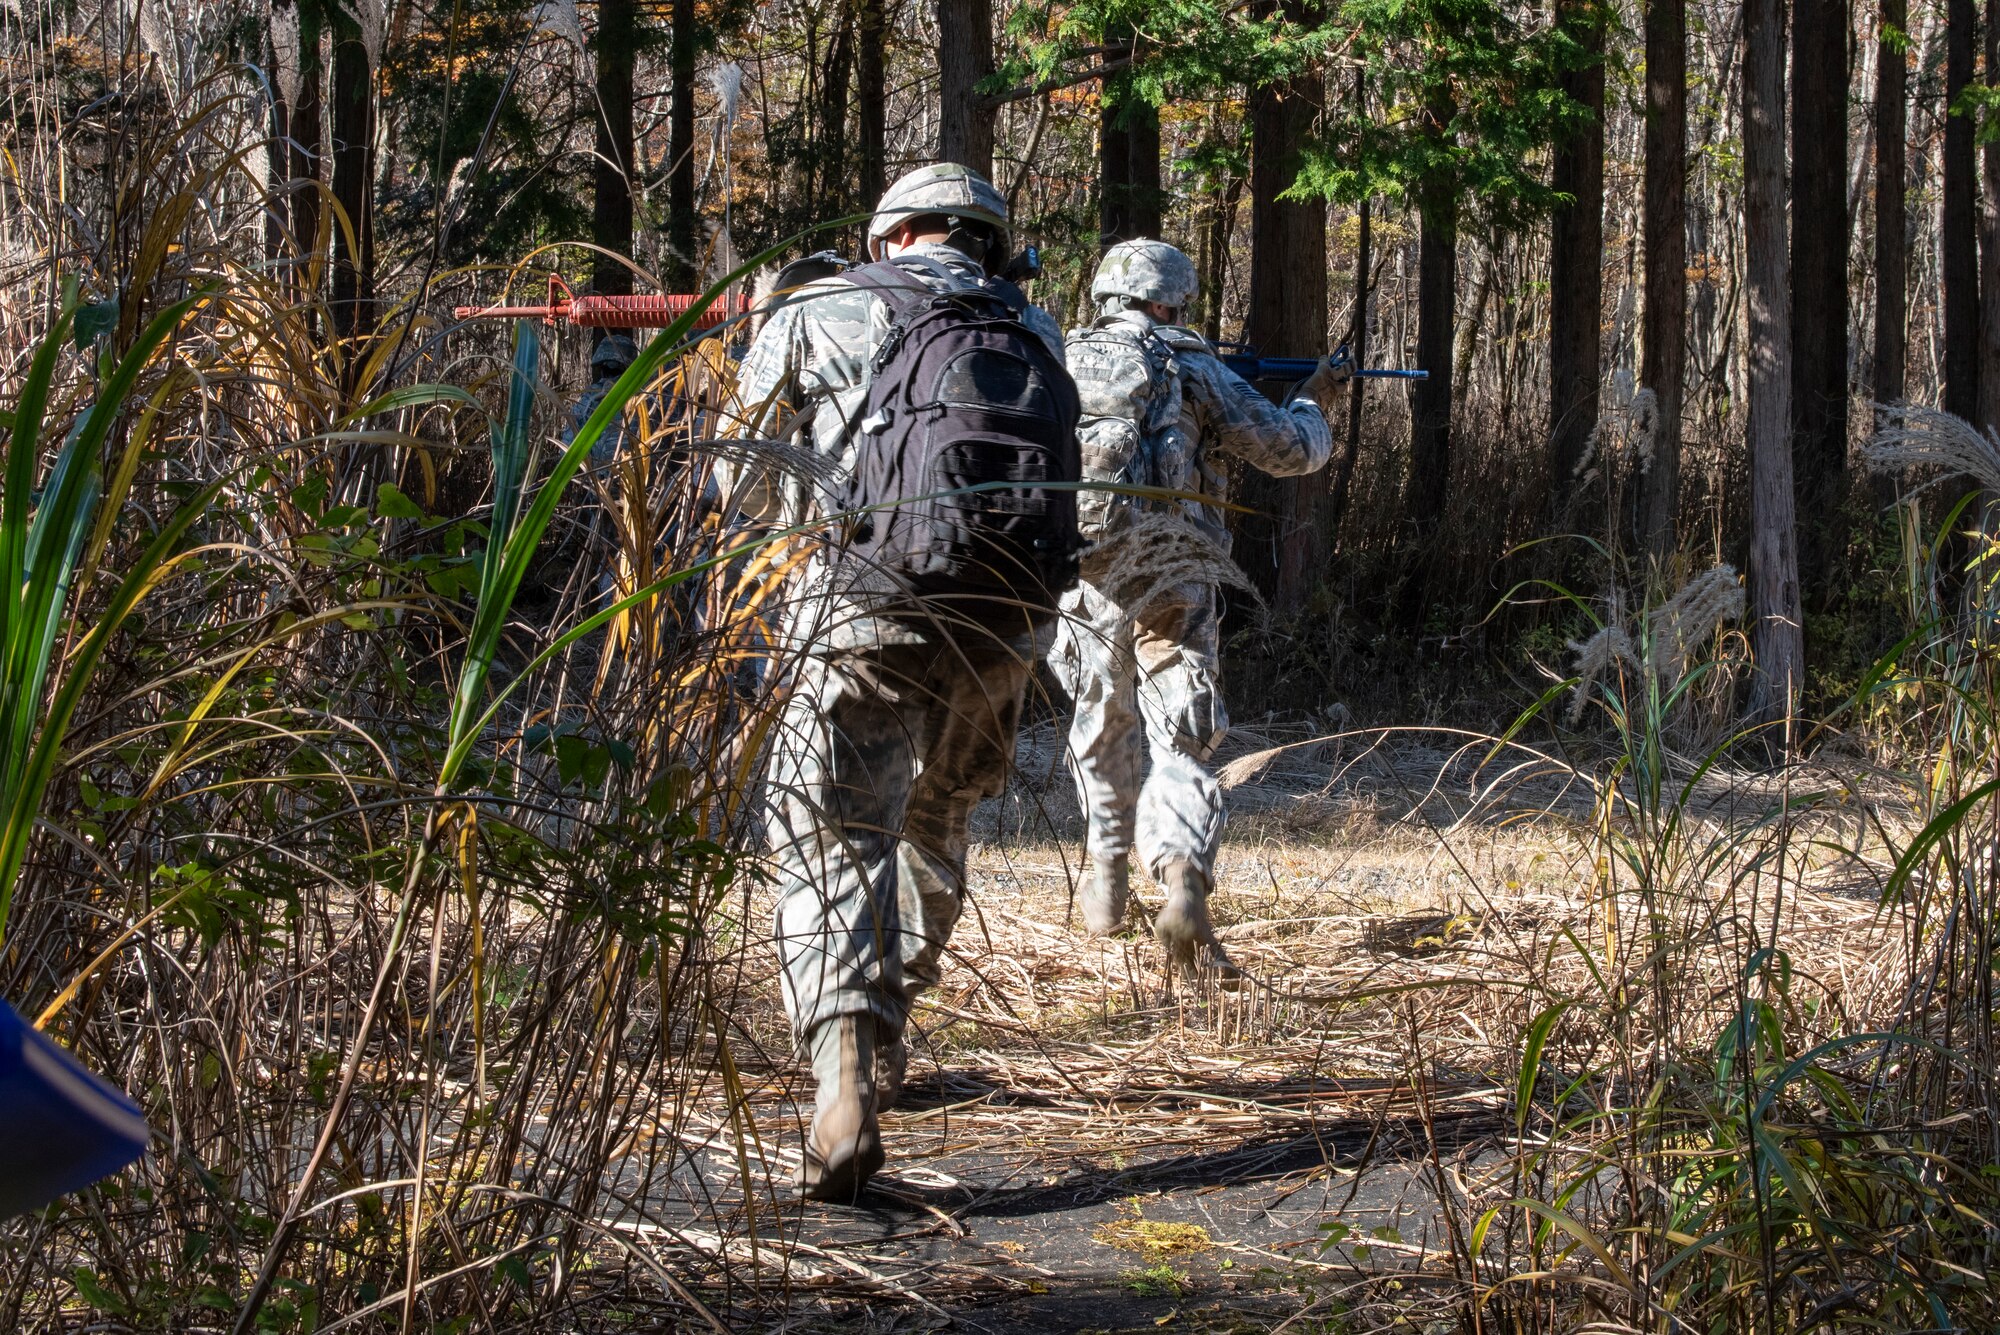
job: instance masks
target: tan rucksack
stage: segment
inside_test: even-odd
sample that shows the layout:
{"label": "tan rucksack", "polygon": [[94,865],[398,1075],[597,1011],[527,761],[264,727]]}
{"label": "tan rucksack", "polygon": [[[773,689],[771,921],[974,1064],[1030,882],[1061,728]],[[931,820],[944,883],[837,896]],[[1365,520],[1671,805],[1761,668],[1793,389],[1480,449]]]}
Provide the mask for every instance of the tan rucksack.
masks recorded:
{"label": "tan rucksack", "polygon": [[[1158,333],[1117,317],[1108,317],[1090,327],[1072,331],[1066,343],[1066,359],[1079,393],[1081,413],[1077,435],[1083,482],[1112,486],[1165,487],[1184,485],[1184,479],[1163,476],[1161,444],[1177,425],[1182,411],[1180,381],[1173,349]],[[1142,498],[1087,488],[1078,495],[1078,529],[1087,542],[1103,542],[1147,504]]]}

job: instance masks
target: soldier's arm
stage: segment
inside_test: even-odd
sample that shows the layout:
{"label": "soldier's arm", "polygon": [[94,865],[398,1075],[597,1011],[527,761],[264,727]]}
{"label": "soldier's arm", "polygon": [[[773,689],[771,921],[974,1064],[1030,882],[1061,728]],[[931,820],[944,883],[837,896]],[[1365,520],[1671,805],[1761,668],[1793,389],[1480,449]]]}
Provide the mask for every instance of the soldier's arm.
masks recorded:
{"label": "soldier's arm", "polygon": [[781,439],[787,434],[800,405],[798,370],[804,362],[799,304],[783,306],[764,324],[740,363],[731,402],[731,427],[735,433],[765,439]]}
{"label": "soldier's arm", "polygon": [[1201,420],[1203,443],[1240,458],[1261,471],[1274,476],[1306,475],[1325,466],[1332,452],[1332,433],[1318,404],[1305,395],[1295,395],[1282,407],[1272,402],[1210,354],[1180,352],[1183,387]]}
{"label": "soldier's arm", "polygon": [[[779,309],[759,331],[739,365],[721,434],[768,440],[781,440],[792,430],[802,396],[799,390],[800,345],[802,336],[795,305]],[[781,481],[768,466],[741,459],[721,458],[716,461],[713,475],[724,511],[737,512],[755,521],[779,522],[782,512]]]}
{"label": "soldier's arm", "polygon": [[1022,315],[1023,323],[1049,346],[1060,362],[1066,362],[1066,350],[1063,332],[1052,316],[1037,305],[1028,305]]}

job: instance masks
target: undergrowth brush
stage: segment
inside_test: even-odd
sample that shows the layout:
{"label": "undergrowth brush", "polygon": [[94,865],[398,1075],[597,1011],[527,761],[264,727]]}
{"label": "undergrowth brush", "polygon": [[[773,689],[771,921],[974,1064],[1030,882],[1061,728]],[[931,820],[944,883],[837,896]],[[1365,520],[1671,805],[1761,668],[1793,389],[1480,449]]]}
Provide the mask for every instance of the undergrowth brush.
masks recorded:
{"label": "undergrowth brush", "polygon": [[[724,1259],[703,1301],[634,1239],[708,1209],[681,1147],[733,1133],[703,1124],[689,1089],[732,1085],[732,975],[716,966],[745,935],[755,763],[777,697],[757,687],[794,543],[724,530],[704,441],[716,427],[685,378],[709,375],[706,351],[684,350],[693,315],[663,332],[588,420],[564,435],[535,328],[521,324],[506,357],[457,354],[428,292],[357,342],[292,272],[320,247],[287,238],[269,253],[266,184],[223,143],[254,141],[257,104],[238,77],[217,77],[180,98],[131,101],[98,178],[37,194],[31,170],[10,183],[9,253],[53,256],[9,277],[7,475],[0,553],[17,578],[5,608],[7,813],[0,840],[0,994],[140,1101],[157,1137],[139,1168],[0,1229],[0,1326],[43,1331],[102,1321],[133,1329],[535,1328],[603,1305],[714,1326],[733,1289]],[[80,257],[73,219],[103,210],[119,224]],[[441,477],[478,493],[465,507],[441,512]],[[624,433],[615,461],[588,467],[607,428]],[[564,566],[537,560],[562,533]]]}
{"label": "undergrowth brush", "polygon": [[[1556,930],[1508,934],[1500,948],[1517,984],[1488,998],[1514,1051],[1512,1117],[1505,1153],[1455,1179],[1438,1170],[1439,1206],[1457,1221],[1448,1248],[1469,1296],[1463,1319],[1474,1329],[1674,1331],[1979,1330],[2000,1318],[1990,1275],[2000,1216],[1992,1000],[2000,698],[1983,642],[1993,584],[1978,579],[1962,614],[1935,590],[1936,570],[1914,560],[1910,606],[1924,619],[1867,677],[1844,722],[1863,735],[1894,714],[1893,765],[1855,762],[1853,745],[1759,774],[1739,767],[1744,756],[1803,752],[1811,739],[1795,718],[1750,735],[1689,723],[1720,676],[1746,670],[1727,633],[1685,670],[1646,636],[1660,621],[1649,608],[1633,650],[1573,686],[1611,745],[1576,738],[1528,747],[1531,717],[1556,703],[1553,691],[1486,758],[1521,775],[1559,773],[1591,795],[1587,808],[1546,818],[1572,831],[1585,913]],[[1875,925],[1865,957],[1814,949],[1826,895],[1873,903]],[[1419,1079],[1431,1059],[1415,1037],[1410,1056]]]}
{"label": "undergrowth brush", "polygon": [[[130,83],[12,158],[0,223],[6,421],[0,719],[0,993],[141,1102],[157,1136],[141,1166],[0,1229],[0,1324],[12,1330],[725,1328],[790,1299],[753,1266],[774,1213],[743,1072],[770,1063],[745,1019],[758,877],[757,765],[779,709],[785,590],[804,543],[723,524],[717,463],[732,425],[705,407],[717,364],[669,330],[567,436],[534,329],[517,327],[509,345],[452,331],[433,283],[353,339],[317,292],[326,237],[274,237],[268,185],[247,160],[262,114],[241,70],[171,89],[128,71]],[[1687,1331],[1992,1330],[2000,1155],[1993,969],[2000,924],[2000,689],[1992,650],[1993,562],[1981,546],[1964,581],[1910,557],[1907,637],[1858,686],[1840,759],[1751,777],[1731,768],[1759,740],[1726,727],[1741,641],[1667,648],[1651,615],[1579,690],[1596,739],[1554,721],[1561,687],[1486,751],[1484,787],[1555,777],[1590,800],[1538,814],[1577,853],[1585,915],[1557,923],[1498,913],[1479,974],[1336,998],[1328,1011],[1391,999],[1405,1082],[1422,1093],[1445,1073],[1418,997],[1478,1021],[1512,1100],[1497,1152],[1421,1162],[1447,1225],[1453,1320],[1465,1329]],[[1876,905],[1881,946],[1862,968],[1810,954],[1812,902],[1831,886]],[[1509,898],[1464,877],[1469,921]],[[625,419],[615,455],[593,451],[631,403],[660,406]],[[1793,719],[1777,750],[1826,742]],[[710,1231],[667,1265],[657,1241]],[[1481,542],[1517,542],[1500,515]]]}

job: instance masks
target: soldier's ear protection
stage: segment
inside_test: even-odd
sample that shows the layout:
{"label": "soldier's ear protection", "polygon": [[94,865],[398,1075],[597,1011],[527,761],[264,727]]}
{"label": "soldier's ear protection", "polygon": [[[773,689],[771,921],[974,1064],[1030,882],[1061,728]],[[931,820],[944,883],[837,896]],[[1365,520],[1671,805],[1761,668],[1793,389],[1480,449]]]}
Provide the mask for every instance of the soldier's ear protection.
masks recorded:
{"label": "soldier's ear protection", "polygon": [[982,265],[989,274],[998,274],[1007,259],[1004,244],[989,224],[948,214],[943,217],[948,232],[946,243]]}

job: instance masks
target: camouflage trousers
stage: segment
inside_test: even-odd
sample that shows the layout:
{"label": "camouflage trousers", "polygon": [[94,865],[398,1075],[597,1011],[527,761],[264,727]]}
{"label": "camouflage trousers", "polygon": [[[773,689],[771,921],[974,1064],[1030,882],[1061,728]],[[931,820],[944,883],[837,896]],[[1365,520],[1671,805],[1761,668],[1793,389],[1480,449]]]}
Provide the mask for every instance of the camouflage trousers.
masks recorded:
{"label": "camouflage trousers", "polygon": [[824,1020],[847,1014],[873,1014],[884,1041],[901,1036],[914,995],[938,981],[943,953],[962,909],[970,816],[981,799],[1001,793],[1011,760],[1033,648],[992,641],[971,648],[939,641],[839,651],[803,660],[771,764],[771,845],[781,880],[775,927],[788,1013],[801,1038]]}
{"label": "camouflage trousers", "polygon": [[1140,863],[1153,874],[1170,857],[1188,858],[1210,871],[1226,815],[1219,788],[1206,763],[1228,729],[1220,685],[1214,591],[1203,587],[1184,600],[1157,600],[1135,616],[1086,581],[1066,597],[1050,664],[1075,704],[1067,754],[1087,820],[1087,849],[1095,858],[1116,861],[1137,847]]}

